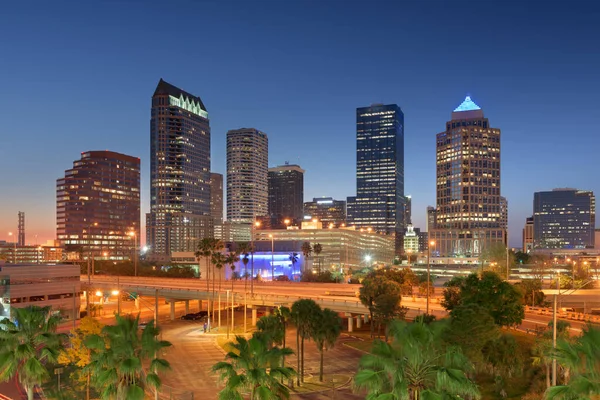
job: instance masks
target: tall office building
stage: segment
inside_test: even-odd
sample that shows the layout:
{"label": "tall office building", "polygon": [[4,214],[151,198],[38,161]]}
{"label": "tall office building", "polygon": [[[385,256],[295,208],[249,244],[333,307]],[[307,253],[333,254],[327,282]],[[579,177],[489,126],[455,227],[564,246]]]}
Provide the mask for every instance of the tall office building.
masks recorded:
{"label": "tall office building", "polygon": [[335,228],[344,226],[346,222],[346,201],[340,200],[335,200],[331,197],[322,197],[318,198],[313,198],[313,202],[304,202],[304,219],[316,219],[323,223],[323,227],[329,227],[332,223]]}
{"label": "tall office building", "polygon": [[268,212],[268,138],[266,134],[254,128],[244,128],[236,130],[227,131],[227,221],[234,223],[252,223],[257,216],[266,216]]}
{"label": "tall office building", "polygon": [[212,216],[214,225],[221,225],[223,222],[223,175],[218,173],[210,173],[210,196],[211,216]]}
{"label": "tall office building", "polygon": [[595,197],[593,192],[574,189],[553,189],[555,190],[534,193],[534,249],[577,249],[594,248],[595,240]]}
{"label": "tall office building", "polygon": [[500,129],[491,127],[481,108],[468,97],[455,109],[450,120],[446,124],[446,130],[438,134],[436,139],[437,183],[437,201],[436,228],[429,232],[430,241],[435,241],[435,254],[450,257],[478,257],[485,248],[497,242],[505,243],[505,230],[502,225],[502,215],[500,194]]}
{"label": "tall office building", "polygon": [[396,254],[402,253],[405,222],[404,171],[404,115],[401,109],[395,104],[389,105],[374,105],[370,107],[358,108],[356,113],[357,131],[357,163],[356,167],[357,185],[357,193],[355,197],[349,197],[347,209],[348,215],[348,223],[358,227],[371,228],[378,232],[389,234],[395,234],[396,241]]}
{"label": "tall office building", "polygon": [[207,111],[201,99],[170,84],[161,79],[152,97],[150,128],[151,143],[150,147],[151,197],[150,212],[146,217],[146,234],[151,258],[155,260],[169,260],[172,252],[193,251],[197,246],[197,242],[203,238],[213,236],[213,228],[210,203],[210,152],[211,136]]}
{"label": "tall office building", "polygon": [[57,239],[66,251],[79,252],[86,258],[90,256],[114,260],[131,259],[139,243],[140,225],[140,159],[111,151],[90,151],[82,153],[81,160],[74,161],[73,168],[65,171],[65,177],[57,180]]}
{"label": "tall office building", "polygon": [[502,196],[500,196],[500,211],[501,215],[500,220],[500,225],[503,229],[507,230],[508,228],[508,202],[506,198]]}
{"label": "tall office building", "polygon": [[297,165],[293,165],[285,164],[285,165],[274,167],[268,169],[268,214],[273,222],[279,222],[283,224],[284,219],[299,220],[303,217],[304,185],[304,170]]}
{"label": "tall office building", "polygon": [[523,231],[523,238],[522,251],[526,253],[530,253],[533,249],[534,237],[534,220],[533,216],[526,218],[526,222]]}

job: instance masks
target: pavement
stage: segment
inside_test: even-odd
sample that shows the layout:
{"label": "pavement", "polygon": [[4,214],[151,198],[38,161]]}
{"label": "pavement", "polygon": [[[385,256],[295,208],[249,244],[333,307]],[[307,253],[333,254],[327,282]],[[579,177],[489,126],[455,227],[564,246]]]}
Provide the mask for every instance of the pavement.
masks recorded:
{"label": "pavement", "polygon": [[[191,392],[194,399],[216,399],[221,386],[216,375],[210,371],[215,362],[223,361],[226,353],[216,343],[216,335],[202,333],[202,323],[194,321],[179,321],[165,322],[162,326],[163,332],[163,339],[171,341],[174,345],[167,350],[164,356],[171,364],[172,370],[163,377],[164,388],[162,398],[185,399],[191,398]],[[349,389],[349,381],[356,371],[357,365],[362,353],[356,350],[343,345],[344,342],[355,341],[355,338],[342,334],[334,347],[325,353],[324,371],[325,375],[325,383],[319,388],[320,392],[295,394],[292,390],[292,398],[303,399],[331,399],[335,392],[335,398],[344,399],[357,399],[362,397],[353,395]],[[314,343],[305,340],[305,376],[312,381],[318,381],[320,355]],[[296,341],[295,330],[289,328],[285,343],[295,351]],[[294,355],[286,358],[286,363],[295,368],[298,359]],[[336,386],[345,385],[345,387],[333,389],[330,383],[332,375],[336,376]]]}

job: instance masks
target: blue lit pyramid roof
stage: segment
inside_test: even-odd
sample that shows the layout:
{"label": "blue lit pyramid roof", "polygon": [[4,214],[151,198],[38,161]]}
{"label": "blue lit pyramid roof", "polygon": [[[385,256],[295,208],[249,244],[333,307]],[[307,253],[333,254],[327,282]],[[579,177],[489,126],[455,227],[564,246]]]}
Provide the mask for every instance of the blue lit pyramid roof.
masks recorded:
{"label": "blue lit pyramid roof", "polygon": [[454,110],[454,112],[471,111],[477,110],[481,110],[481,108],[471,100],[470,96],[466,96],[465,100]]}

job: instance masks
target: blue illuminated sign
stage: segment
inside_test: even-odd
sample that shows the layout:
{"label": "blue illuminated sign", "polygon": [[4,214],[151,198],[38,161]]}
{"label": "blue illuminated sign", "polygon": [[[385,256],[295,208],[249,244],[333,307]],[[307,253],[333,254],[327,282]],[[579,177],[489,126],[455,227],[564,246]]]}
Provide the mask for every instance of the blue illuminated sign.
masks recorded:
{"label": "blue illuminated sign", "polygon": [[471,100],[470,96],[467,96],[465,99],[454,111],[455,112],[467,111],[480,110],[481,108]]}

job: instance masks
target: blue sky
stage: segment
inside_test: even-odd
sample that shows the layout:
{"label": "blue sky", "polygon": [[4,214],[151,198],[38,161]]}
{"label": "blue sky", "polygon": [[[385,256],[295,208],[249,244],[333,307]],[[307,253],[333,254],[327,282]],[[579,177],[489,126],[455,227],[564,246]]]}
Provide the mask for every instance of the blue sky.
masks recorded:
{"label": "blue sky", "polygon": [[11,2],[4,5],[0,14],[0,69],[4,79],[0,97],[0,241],[17,228],[17,211],[26,211],[28,241],[52,239],[55,231],[55,182],[83,151],[109,149],[142,158],[142,212],[148,211],[150,98],[160,77],[202,98],[211,117],[213,171],[225,172],[225,134],[228,129],[253,126],[269,134],[271,166],[289,161],[305,167],[305,200],[320,196],[346,197],[355,193],[355,108],[373,103],[397,103],[405,112],[405,192],[413,197],[413,221],[424,228],[426,206],[435,204],[435,134],[443,130],[451,112],[469,93],[495,127],[502,129],[502,194],[509,199],[510,245],[519,247],[524,219],[531,214],[534,191],[568,186],[600,192],[596,162],[599,141],[600,44],[600,6],[592,2],[555,3],[532,1],[330,1],[86,2]]}

